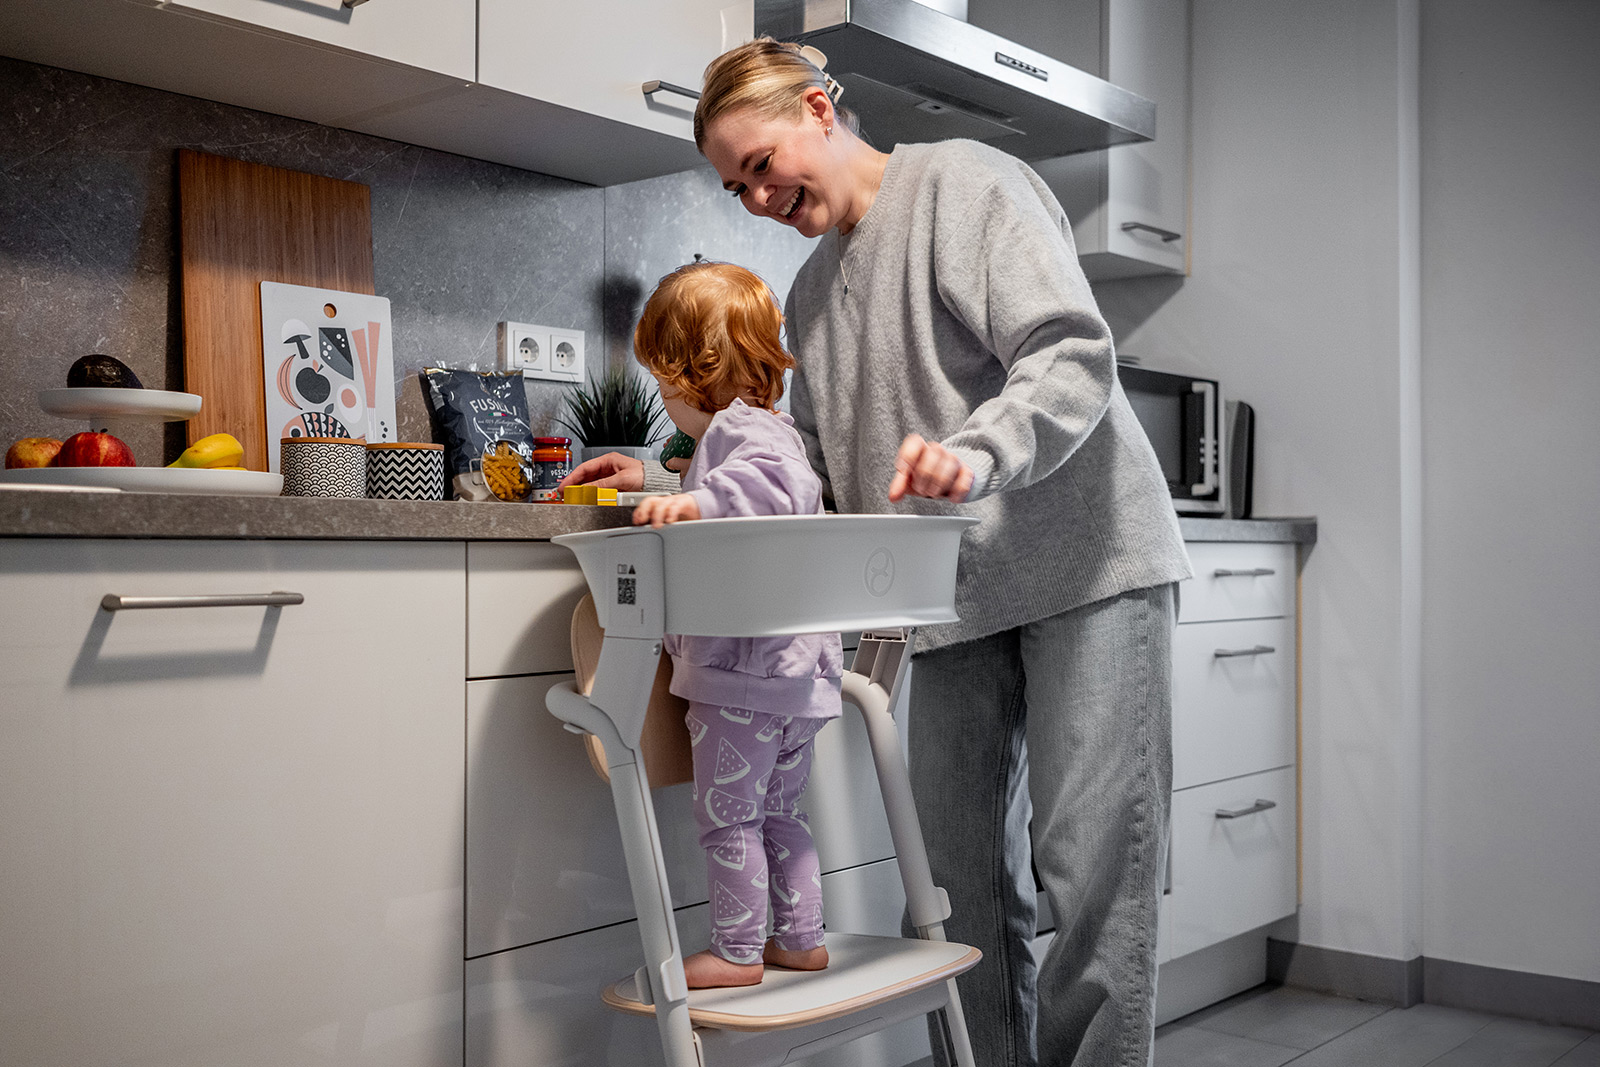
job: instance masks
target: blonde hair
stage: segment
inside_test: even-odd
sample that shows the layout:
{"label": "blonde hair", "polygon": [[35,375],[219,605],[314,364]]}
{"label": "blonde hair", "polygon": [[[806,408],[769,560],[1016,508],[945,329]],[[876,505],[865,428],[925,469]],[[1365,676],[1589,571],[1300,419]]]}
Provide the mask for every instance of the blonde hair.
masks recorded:
{"label": "blonde hair", "polygon": [[701,261],[681,267],[662,278],[647,301],[634,334],[635,359],[694,408],[708,413],[720,410],[738,396],[750,397],[769,409],[783,393],[783,372],[796,366],[793,357],[782,347],[780,331],[784,319],[773,293],[761,279],[748,269],[727,263]]}
{"label": "blonde hair", "polygon": [[694,113],[693,130],[697,148],[703,153],[708,125],[724,114],[750,108],[765,118],[784,118],[799,115],[805,93],[812,88],[821,89],[834,102],[835,116],[853,132],[859,133],[859,121],[852,111],[837,104],[839,85],[801,52],[803,46],[763,36],[732,49],[713,60],[706,69],[700,99]]}

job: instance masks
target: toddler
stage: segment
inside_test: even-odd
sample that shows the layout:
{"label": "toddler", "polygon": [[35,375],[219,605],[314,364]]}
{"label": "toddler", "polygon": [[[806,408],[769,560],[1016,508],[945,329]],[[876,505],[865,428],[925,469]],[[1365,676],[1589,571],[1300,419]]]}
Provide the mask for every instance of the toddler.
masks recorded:
{"label": "toddler", "polygon": [[[796,806],[809,774],[814,736],[840,712],[841,644],[837,633],[771,638],[666,637],[665,646],[673,658],[672,692],[690,701],[686,720],[693,746],[696,815],[707,863],[712,925],[711,947],[684,960],[690,988],[758,984],[764,963],[809,970],[825,968],[819,864],[805,816]],[[665,276],[647,302],[634,336],[635,357],[656,377],[668,416],[697,443],[683,479],[684,493],[647,499],[634,511],[633,522],[657,527],[676,521],[735,516],[821,513],[821,485],[789,416],[774,410],[786,370],[795,364],[780,342],[781,314],[773,294],[753,272],[730,264],[699,261]],[[774,916],[773,937],[762,943],[769,899]]]}

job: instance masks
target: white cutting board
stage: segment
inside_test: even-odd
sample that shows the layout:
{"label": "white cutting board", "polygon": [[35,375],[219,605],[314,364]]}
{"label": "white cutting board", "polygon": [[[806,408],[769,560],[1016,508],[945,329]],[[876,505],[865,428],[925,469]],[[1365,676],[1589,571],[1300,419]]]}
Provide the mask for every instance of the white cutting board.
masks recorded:
{"label": "white cutting board", "polygon": [[374,443],[396,441],[395,392],[389,298],[265,281],[260,282],[267,446],[270,472],[280,471],[280,440],[286,437],[350,437]]}

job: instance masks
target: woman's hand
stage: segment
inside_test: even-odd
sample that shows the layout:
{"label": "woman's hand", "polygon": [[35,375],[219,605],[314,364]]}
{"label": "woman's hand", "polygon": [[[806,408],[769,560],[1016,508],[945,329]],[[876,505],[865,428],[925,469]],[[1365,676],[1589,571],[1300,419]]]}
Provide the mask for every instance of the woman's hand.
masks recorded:
{"label": "woman's hand", "polygon": [[888,495],[889,502],[897,502],[908,494],[959,503],[965,499],[973,484],[974,473],[956,456],[937,442],[926,441],[920,435],[910,434],[904,440],[896,457],[896,473],[890,483]]}
{"label": "woman's hand", "polygon": [[558,483],[558,490],[571,485],[583,485],[592,484],[598,487],[614,488],[620,492],[642,492],[644,485],[644,466],[641,460],[614,452],[610,452],[584,462],[574,469]]}
{"label": "woman's hand", "polygon": [[632,517],[633,524],[638,525],[650,524],[655,529],[674,522],[700,519],[701,515],[696,499],[690,493],[647,498],[636,507]]}

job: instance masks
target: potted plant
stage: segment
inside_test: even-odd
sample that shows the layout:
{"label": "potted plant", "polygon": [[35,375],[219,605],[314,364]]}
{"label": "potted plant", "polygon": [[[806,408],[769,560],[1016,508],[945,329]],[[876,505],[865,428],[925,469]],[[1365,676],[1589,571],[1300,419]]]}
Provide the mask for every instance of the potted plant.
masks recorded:
{"label": "potted plant", "polygon": [[653,458],[651,446],[671,428],[658,394],[643,377],[631,374],[624,367],[612,366],[597,380],[591,377],[587,387],[578,387],[566,397],[566,410],[556,422],[584,443],[580,459],[585,460],[614,451],[641,459]]}

